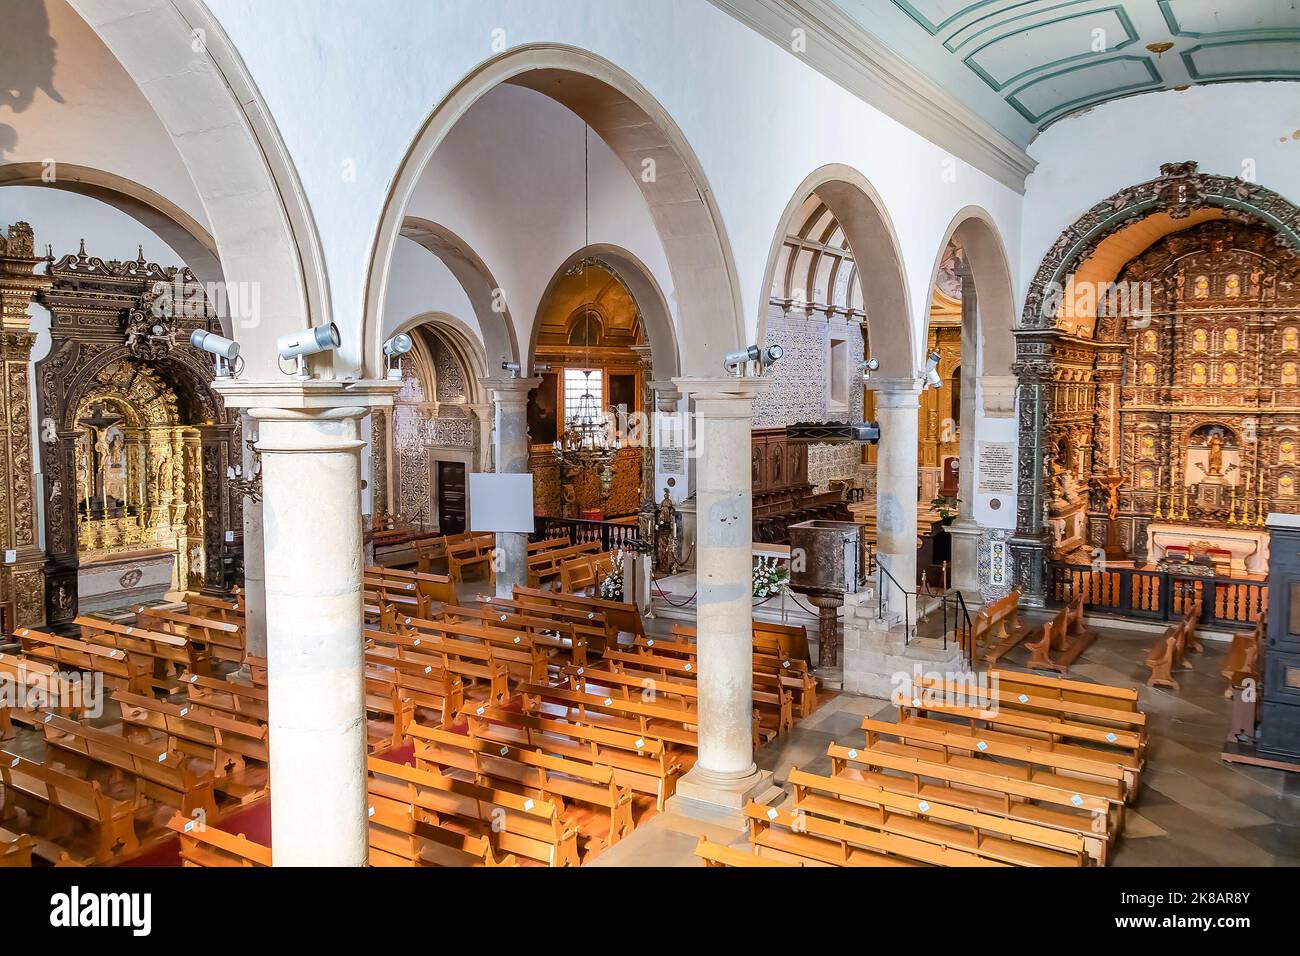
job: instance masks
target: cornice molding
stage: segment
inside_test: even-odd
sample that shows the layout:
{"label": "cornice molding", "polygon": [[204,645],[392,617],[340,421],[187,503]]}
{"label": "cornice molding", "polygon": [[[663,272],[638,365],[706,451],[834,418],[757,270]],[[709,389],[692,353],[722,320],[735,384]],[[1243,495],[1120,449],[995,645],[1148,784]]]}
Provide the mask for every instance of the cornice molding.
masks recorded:
{"label": "cornice molding", "polygon": [[1025,192],[1025,180],[1038,164],[1027,152],[866,31],[827,0],[710,0],[715,6],[788,51],[793,28],[807,30],[808,47],[800,59],[857,97],[1020,194]]}

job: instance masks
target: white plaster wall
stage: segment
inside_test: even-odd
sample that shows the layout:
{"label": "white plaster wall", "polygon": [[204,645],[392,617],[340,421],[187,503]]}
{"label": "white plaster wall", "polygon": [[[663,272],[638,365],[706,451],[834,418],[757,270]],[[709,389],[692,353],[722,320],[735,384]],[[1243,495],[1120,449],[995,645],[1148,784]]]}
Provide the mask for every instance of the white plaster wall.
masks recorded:
{"label": "white plaster wall", "polygon": [[[549,97],[523,87],[500,86],[479,100],[450,132],[425,171],[408,213],[441,224],[462,239],[481,257],[502,291],[514,322],[521,352],[526,350],[544,290],[567,258],[588,244],[608,244],[622,247],[640,259],[663,291],[676,324],[676,310],[666,256],[639,189],[626,167],[594,132],[587,136],[590,222],[584,227],[584,121]],[[501,357],[489,355],[490,365]]]}
{"label": "white plaster wall", "polygon": [[[589,50],[628,72],[669,112],[692,145],[719,205],[744,299],[744,319],[752,337],[767,296],[763,279],[774,232],[795,188],[813,169],[834,161],[858,168],[881,194],[902,246],[917,342],[933,264],[945,228],[957,210],[971,203],[988,209],[1010,248],[1017,248],[1019,196],[850,95],[791,54],[755,34],[704,0],[571,0],[562,4],[506,0],[455,0],[431,5],[385,0],[359,4],[345,0],[207,0],[259,85],[300,175],[324,246],[336,317],[349,336],[348,354],[357,355],[368,257],[384,198],[409,145],[432,110],[467,73],[505,48],[547,41]],[[517,263],[534,276],[547,271],[540,263]],[[521,209],[502,229],[527,218]],[[870,253],[857,252],[869,270]]]}
{"label": "white plaster wall", "polygon": [[104,202],[77,194],[44,187],[7,186],[0,189],[0,224],[6,226],[20,220],[29,222],[33,228],[38,253],[43,255],[47,244],[52,245],[55,258],[78,251],[80,242],[84,237],[87,254],[109,260],[135,260],[142,246],[145,259],[165,267],[185,265],[183,259],[163,240],[136,220]]}
{"label": "white plaster wall", "polygon": [[482,338],[468,297],[456,279],[439,258],[412,240],[399,238],[394,254],[394,262],[384,320],[384,335],[386,339],[416,316],[430,312],[444,312],[459,318],[466,327],[477,336],[480,346]]}
{"label": "white plaster wall", "polygon": [[[0,163],[52,162],[55,177],[60,163],[94,168],[130,179],[164,196],[207,227],[207,216],[187,171],[169,137],[138,87],[92,30],[64,0],[43,0],[49,26],[48,37],[27,32],[33,7],[39,7],[42,0],[23,0],[14,10],[7,10],[0,58],[6,85],[24,92],[19,108],[0,107]],[[47,73],[53,94],[40,84]],[[52,72],[45,65],[45,56],[53,55]],[[45,50],[51,38],[55,44],[51,54]]]}
{"label": "white plaster wall", "polygon": [[1116,100],[1050,126],[1027,150],[1040,163],[1027,182],[1024,204],[1018,295],[1021,299],[1045,254],[1063,230],[1080,217],[1088,208],[1123,188],[1157,177],[1161,163],[1196,160],[1202,172],[1231,176],[1248,176],[1253,163],[1255,181],[1300,204],[1300,82],[1262,82],[1194,86],[1186,90],[1158,92]]}

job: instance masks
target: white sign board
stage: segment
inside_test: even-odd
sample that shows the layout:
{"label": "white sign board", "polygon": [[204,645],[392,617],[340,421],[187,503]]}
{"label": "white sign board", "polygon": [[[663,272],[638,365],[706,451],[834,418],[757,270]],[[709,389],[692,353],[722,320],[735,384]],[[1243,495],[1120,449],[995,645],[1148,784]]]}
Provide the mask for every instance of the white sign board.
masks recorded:
{"label": "white sign board", "polygon": [[1014,443],[978,441],[978,493],[992,495],[1013,495],[1015,491],[1015,448]]}
{"label": "white sign board", "polygon": [[531,474],[470,473],[469,478],[469,529],[476,532],[531,533],[535,526],[533,498],[533,478]]}

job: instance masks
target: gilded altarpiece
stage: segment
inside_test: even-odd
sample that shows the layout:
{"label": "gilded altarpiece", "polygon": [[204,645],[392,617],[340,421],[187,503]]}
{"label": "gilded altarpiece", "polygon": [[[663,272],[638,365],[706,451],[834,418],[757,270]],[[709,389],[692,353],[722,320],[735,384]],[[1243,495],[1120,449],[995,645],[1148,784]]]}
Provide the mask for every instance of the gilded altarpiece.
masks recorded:
{"label": "gilded altarpiece", "polygon": [[[1180,540],[1180,527],[1191,546],[1205,529],[1262,529],[1267,512],[1300,512],[1300,255],[1278,243],[1276,231],[1255,225],[1213,220],[1164,238],[1126,266],[1119,278],[1121,288],[1150,288],[1150,310],[1122,307],[1102,316],[1097,326],[1098,364],[1110,381],[1119,381],[1117,409],[1100,409],[1095,422],[1095,448],[1103,463],[1128,479],[1119,489],[1120,537],[1127,552],[1139,561],[1165,557],[1146,532],[1153,521],[1168,540]],[[1264,571],[1252,554],[1223,558],[1237,571]],[[1090,540],[1098,546],[1105,544],[1105,513],[1098,507]]]}
{"label": "gilded altarpiece", "polygon": [[[242,527],[242,502],[225,485],[226,468],[241,461],[238,414],[229,414],[210,386],[215,371],[208,355],[187,343],[193,329],[220,331],[206,304],[202,289],[188,269],[163,268],[142,259],[122,262],[85,255],[84,248],[49,265],[51,284],[39,297],[51,314],[51,347],[37,365],[37,418],[42,461],[46,552],[46,616],[52,627],[69,623],[78,613],[78,571],[84,563],[164,549],[175,552],[174,586],[197,590],[220,585],[224,532]],[[120,586],[129,593],[136,572],[127,570]]]}

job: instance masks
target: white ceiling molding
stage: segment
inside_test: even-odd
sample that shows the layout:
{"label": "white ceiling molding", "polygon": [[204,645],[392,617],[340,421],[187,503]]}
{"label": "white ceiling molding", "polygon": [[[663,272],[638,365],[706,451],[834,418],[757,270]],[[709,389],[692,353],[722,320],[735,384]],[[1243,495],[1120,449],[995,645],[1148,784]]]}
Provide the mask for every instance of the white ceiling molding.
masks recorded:
{"label": "white ceiling molding", "polygon": [[786,50],[791,50],[792,29],[803,28],[807,35],[807,48],[798,57],[862,100],[1005,185],[1023,194],[1027,177],[1037,164],[1023,149],[866,31],[828,0],[710,0],[716,6]]}

